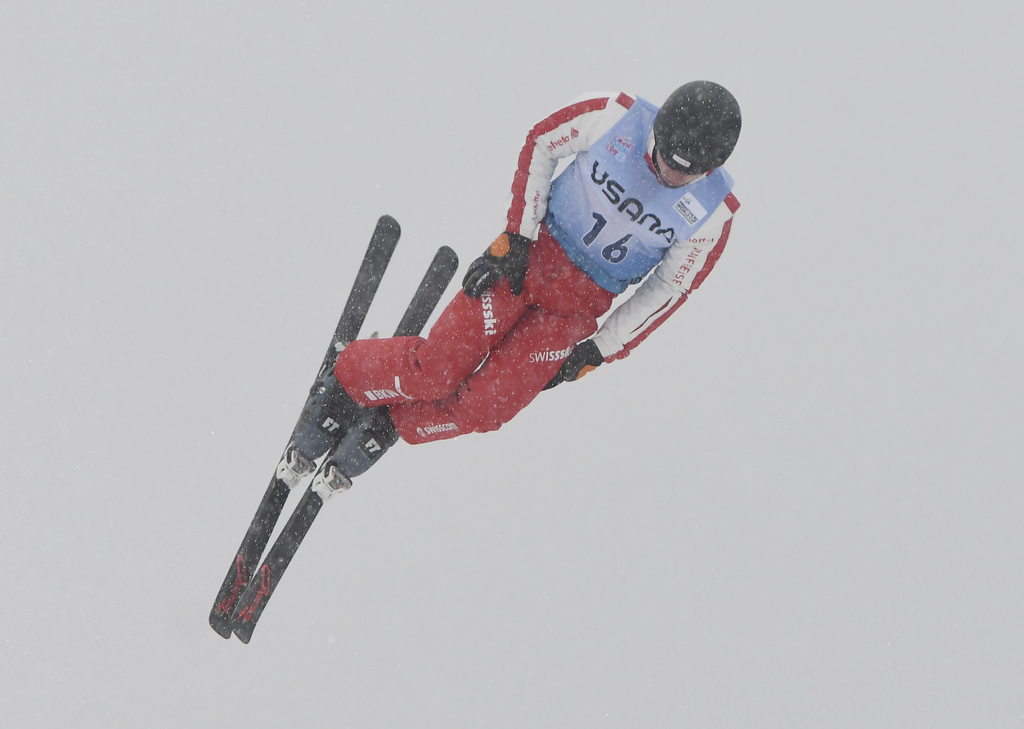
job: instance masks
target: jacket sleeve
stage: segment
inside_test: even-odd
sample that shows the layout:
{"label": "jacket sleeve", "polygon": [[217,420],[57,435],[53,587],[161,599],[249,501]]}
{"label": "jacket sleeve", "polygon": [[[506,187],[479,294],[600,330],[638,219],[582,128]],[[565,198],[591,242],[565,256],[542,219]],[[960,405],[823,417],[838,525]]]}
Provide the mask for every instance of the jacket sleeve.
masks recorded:
{"label": "jacket sleeve", "polygon": [[559,160],[586,150],[620,119],[633,103],[634,99],[627,94],[602,94],[588,95],[555,112],[535,125],[530,131],[518,159],[518,163],[511,190],[512,198],[507,221],[507,230],[535,239],[540,224],[545,216],[552,179]]}
{"label": "jacket sleeve", "polygon": [[714,267],[725,248],[731,229],[733,215],[740,205],[731,192],[698,233],[698,237],[676,241],[654,271],[633,294],[608,317],[593,339],[607,362],[625,357],[685,302],[689,294],[698,288]]}

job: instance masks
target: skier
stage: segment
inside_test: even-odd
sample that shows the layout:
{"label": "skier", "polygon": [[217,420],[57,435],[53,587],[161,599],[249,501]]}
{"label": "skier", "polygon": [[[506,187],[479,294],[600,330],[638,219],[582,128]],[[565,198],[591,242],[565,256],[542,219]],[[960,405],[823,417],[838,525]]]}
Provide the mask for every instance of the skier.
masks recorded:
{"label": "skier", "polygon": [[[225,639],[234,634],[246,643],[297,548],[328,497],[345,490],[400,438],[414,444],[499,428],[545,389],[580,377],[598,366],[625,356],[673,313],[709,274],[724,249],[738,203],[731,192],[733,181],[721,166],[735,148],[741,125],[739,105],[729,92],[713,82],[697,81],[678,88],[660,108],[642,99],[623,94],[588,97],[567,106],[537,124],[528,135],[513,182],[507,228],[469,268],[459,292],[424,340],[417,335],[457,267],[455,252],[442,246],[392,338],[354,341],[401,231],[392,217],[381,217],[326,356],[283,456],[219,590],[209,617],[211,627]],[[312,473],[313,477],[290,518],[256,570],[290,491]],[[642,285],[598,327],[616,295],[642,281]],[[559,159],[575,156],[560,175],[553,177]]]}
{"label": "skier", "polygon": [[[334,373],[342,389],[331,387],[329,409],[350,410],[345,393],[367,412],[337,450],[349,479],[364,472],[399,438],[414,444],[500,428],[544,389],[578,378],[604,363],[623,358],[676,310],[707,276],[724,250],[738,202],[731,192],[733,180],[722,166],[734,149],[741,127],[740,107],[730,92],[711,81],[695,81],[678,88],[661,107],[627,94],[586,97],[550,115],[530,130],[514,178],[506,229],[469,268],[460,290],[427,336],[354,341],[339,354]],[[643,280],[643,284],[598,327],[597,319],[608,311],[615,296]],[[575,155],[575,159],[553,180],[558,160]]]}

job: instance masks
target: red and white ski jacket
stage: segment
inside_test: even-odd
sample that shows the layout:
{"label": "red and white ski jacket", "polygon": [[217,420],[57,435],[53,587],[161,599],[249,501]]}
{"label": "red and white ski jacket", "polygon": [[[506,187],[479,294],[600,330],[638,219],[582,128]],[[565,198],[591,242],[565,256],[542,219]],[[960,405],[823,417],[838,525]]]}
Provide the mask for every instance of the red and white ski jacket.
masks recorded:
{"label": "red and white ski jacket", "polygon": [[[607,362],[624,357],[667,319],[706,278],[721,255],[728,239],[733,215],[740,204],[731,192],[693,238],[676,241],[668,250],[661,262],[628,299],[611,313],[593,338]],[[508,212],[508,230],[535,239],[546,212],[552,179],[560,160],[586,150],[620,120],[633,103],[634,97],[621,93],[586,95],[552,114],[533,127],[520,154],[512,189],[512,202]],[[649,164],[654,145],[653,132],[648,138],[646,152]]]}

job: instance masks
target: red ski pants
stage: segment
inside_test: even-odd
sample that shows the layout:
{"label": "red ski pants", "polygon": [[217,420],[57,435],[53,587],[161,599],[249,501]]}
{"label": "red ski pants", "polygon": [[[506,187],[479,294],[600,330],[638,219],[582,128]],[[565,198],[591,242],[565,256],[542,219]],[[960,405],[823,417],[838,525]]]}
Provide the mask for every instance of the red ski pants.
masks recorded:
{"label": "red ski pants", "polygon": [[568,259],[560,245],[542,225],[540,237],[532,244],[522,296],[512,296],[508,281],[503,279],[478,300],[459,292],[434,325],[427,338],[409,337],[355,341],[339,354],[335,370],[336,378],[355,401],[364,406],[388,405],[400,438],[414,445],[469,433],[495,430],[529,404],[558,371],[575,344],[591,336],[597,330],[597,318],[608,310],[615,295],[601,288]]}

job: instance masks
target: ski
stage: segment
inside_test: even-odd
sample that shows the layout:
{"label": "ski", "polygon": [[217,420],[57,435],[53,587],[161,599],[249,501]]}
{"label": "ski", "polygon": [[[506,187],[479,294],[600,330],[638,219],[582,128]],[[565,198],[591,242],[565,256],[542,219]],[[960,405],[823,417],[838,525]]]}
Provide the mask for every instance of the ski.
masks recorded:
{"label": "ski", "polygon": [[436,307],[460,265],[455,250],[443,245],[436,253],[425,275],[418,286],[414,296],[396,330],[394,336],[418,336]]}
{"label": "ski", "polygon": [[304,474],[312,471],[314,459],[337,443],[327,431],[312,444],[320,453],[301,454],[292,447],[298,433],[308,431],[310,418],[317,412],[317,391],[324,374],[331,371],[338,351],[357,337],[399,239],[402,230],[393,217],[386,215],[379,218],[329,346],[321,364],[315,383],[273,477],[261,501],[218,593],[209,617],[210,626],[225,639],[231,637],[231,617],[239,594],[248,584],[250,579],[249,566],[259,561],[279,518],[288,495]]}
{"label": "ski", "polygon": [[[244,643],[248,643],[259,619],[290,562],[327,498],[350,487],[352,481],[333,463],[333,451],[325,460],[260,567],[258,577],[251,582],[237,601],[233,618],[233,632]],[[436,254],[393,336],[416,336],[421,332],[458,268],[458,258],[453,250],[444,245]],[[363,410],[360,416],[347,422],[353,425],[368,426],[354,430],[364,440],[359,445],[368,455],[374,452],[383,453],[375,439],[380,438],[373,428],[375,410]]]}

